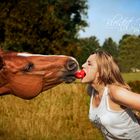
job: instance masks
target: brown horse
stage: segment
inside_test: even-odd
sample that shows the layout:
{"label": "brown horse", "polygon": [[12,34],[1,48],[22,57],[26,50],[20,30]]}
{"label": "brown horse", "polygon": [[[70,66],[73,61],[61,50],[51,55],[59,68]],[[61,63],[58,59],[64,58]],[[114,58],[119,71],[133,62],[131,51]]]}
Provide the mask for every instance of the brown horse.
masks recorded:
{"label": "brown horse", "polygon": [[78,68],[78,64],[76,60],[73,57],[61,55],[42,55],[25,53],[9,52],[4,52],[0,49],[0,95],[11,94],[12,94],[21,98],[26,99],[31,99],[35,97],[41,93],[41,92],[49,89],[63,82],[70,83],[74,81],[75,79],[74,73],[76,72]]}

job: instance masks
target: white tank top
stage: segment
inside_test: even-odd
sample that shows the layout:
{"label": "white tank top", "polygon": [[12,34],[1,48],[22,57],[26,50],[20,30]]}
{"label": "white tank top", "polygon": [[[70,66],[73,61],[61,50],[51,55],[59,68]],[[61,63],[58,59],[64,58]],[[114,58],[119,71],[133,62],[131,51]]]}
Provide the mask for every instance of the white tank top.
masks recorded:
{"label": "white tank top", "polygon": [[114,111],[109,108],[108,97],[108,89],[109,88],[105,87],[101,101],[98,107],[93,107],[92,103],[92,99],[94,95],[94,91],[93,91],[90,102],[89,117],[89,118],[102,132],[107,140],[140,140],[140,126],[132,111],[129,109],[128,108],[124,110],[120,111]]}

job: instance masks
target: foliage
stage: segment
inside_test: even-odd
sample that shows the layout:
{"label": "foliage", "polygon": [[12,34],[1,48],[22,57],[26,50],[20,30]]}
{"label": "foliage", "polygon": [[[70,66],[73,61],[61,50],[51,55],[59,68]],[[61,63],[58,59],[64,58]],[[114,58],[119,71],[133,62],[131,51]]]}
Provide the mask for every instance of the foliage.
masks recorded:
{"label": "foliage", "polygon": [[78,61],[80,64],[80,65],[84,63],[91,53],[95,51],[95,50],[100,48],[99,43],[96,37],[94,36],[92,36],[88,38],[83,38],[79,39],[79,46],[81,50],[80,55],[77,56]]}
{"label": "foliage", "polygon": [[62,54],[74,56],[79,62],[81,66],[86,60],[91,53],[97,49],[102,49],[110,53],[115,59],[119,60],[119,65],[123,73],[124,72],[130,72],[133,68],[133,70],[140,69],[140,62],[139,64],[140,56],[140,36],[136,36],[127,34],[125,34],[119,42],[118,45],[111,37],[106,39],[101,47],[100,47],[98,39],[94,35],[86,38],[78,38],[78,32],[82,29],[87,26],[86,18],[88,6],[87,5],[87,0],[35,0],[10,0],[12,1],[5,0],[1,0],[0,3],[0,45],[3,49],[8,50],[21,51],[19,52],[25,51],[33,53],[48,54]]}
{"label": "foliage", "polygon": [[102,46],[102,49],[106,51],[112,55],[116,60],[118,56],[118,44],[117,46],[116,42],[113,41],[112,38],[109,38],[105,40]]}
{"label": "foliage", "polygon": [[78,46],[73,46],[73,43],[77,37],[78,31],[87,25],[86,21],[82,18],[88,14],[86,12],[87,8],[87,0],[44,0],[15,0],[7,1],[0,1],[0,29],[1,33],[0,38],[0,43],[3,47],[3,48],[7,50],[24,51],[35,53],[52,54],[61,54],[68,53],[72,52],[68,50],[73,50]]}
{"label": "foliage", "polygon": [[126,35],[122,37],[122,40],[120,40],[119,49],[119,58],[120,66],[122,70],[122,71],[126,72],[130,72],[132,68],[135,69],[140,69],[140,62],[139,64],[140,56],[140,37],[132,35]]}

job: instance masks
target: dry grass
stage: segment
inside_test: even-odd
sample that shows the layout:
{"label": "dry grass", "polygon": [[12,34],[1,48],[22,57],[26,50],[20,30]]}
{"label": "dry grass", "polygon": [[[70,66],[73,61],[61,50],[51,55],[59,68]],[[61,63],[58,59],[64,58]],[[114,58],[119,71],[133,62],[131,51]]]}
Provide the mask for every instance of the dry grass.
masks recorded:
{"label": "dry grass", "polygon": [[73,84],[62,84],[48,91],[41,94],[34,99],[29,101],[20,99],[16,97],[11,95],[0,97],[0,140],[101,140],[103,139],[101,135],[97,129],[93,127],[88,118],[89,100],[88,96],[86,93],[86,86],[78,83]]}

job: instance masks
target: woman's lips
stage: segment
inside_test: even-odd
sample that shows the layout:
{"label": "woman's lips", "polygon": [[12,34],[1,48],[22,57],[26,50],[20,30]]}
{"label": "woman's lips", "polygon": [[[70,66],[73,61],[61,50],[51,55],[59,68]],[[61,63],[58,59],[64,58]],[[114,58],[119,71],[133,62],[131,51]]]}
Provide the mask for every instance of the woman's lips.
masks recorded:
{"label": "woman's lips", "polygon": [[80,79],[84,78],[86,74],[84,70],[82,70],[84,69],[80,70],[75,73],[75,77],[78,79]]}

